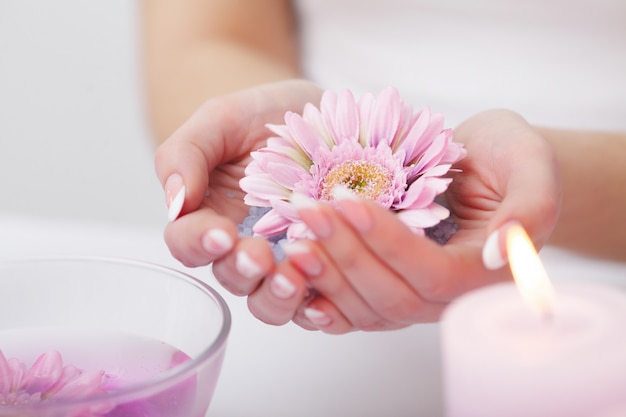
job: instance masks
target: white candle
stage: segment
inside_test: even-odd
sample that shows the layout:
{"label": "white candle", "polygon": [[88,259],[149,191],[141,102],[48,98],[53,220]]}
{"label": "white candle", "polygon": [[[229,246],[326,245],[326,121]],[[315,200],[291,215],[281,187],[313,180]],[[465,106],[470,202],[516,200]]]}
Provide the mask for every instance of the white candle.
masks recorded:
{"label": "white candle", "polygon": [[[446,416],[451,417],[592,417],[611,416],[618,410],[626,410],[626,293],[615,288],[587,283],[563,283],[538,294],[549,294],[550,306],[539,303],[542,315],[532,311],[514,283],[504,283],[471,292],[453,302],[445,312],[442,321],[443,370]],[[509,258],[513,256],[509,245]]]}

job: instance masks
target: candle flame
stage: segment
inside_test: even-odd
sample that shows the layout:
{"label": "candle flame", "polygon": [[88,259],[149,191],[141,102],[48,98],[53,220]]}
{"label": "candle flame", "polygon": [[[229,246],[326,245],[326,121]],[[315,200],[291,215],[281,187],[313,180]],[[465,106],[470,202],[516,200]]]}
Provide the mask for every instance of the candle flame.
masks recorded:
{"label": "candle flame", "polygon": [[506,240],[507,252],[511,270],[518,288],[522,296],[532,309],[545,317],[550,317],[552,313],[553,297],[553,289],[549,278],[533,244],[526,232],[520,225],[513,225],[507,229]]}

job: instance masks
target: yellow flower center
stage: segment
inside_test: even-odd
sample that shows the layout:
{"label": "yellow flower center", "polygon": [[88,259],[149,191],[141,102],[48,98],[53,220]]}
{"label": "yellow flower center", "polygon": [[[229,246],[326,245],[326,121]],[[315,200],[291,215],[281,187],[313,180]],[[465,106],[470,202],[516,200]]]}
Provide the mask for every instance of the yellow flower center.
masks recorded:
{"label": "yellow flower center", "polygon": [[385,167],[381,165],[370,161],[354,160],[350,160],[337,165],[330,170],[324,178],[321,185],[320,200],[332,200],[332,189],[338,185],[342,185],[350,189],[364,198],[375,200],[382,194],[386,193],[390,190],[392,183],[392,176],[389,170]]}

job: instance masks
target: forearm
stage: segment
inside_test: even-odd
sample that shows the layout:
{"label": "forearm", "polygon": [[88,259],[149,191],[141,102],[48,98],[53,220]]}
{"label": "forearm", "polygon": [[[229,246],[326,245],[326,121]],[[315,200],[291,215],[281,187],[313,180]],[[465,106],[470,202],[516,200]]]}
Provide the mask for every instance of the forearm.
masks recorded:
{"label": "forearm", "polygon": [[626,134],[568,131],[539,128],[540,133],[549,141],[555,150],[561,173],[563,198],[561,212],[557,225],[549,243],[569,249],[580,251],[590,255],[622,260],[626,260],[626,223],[624,216],[626,209]]}
{"label": "forearm", "polygon": [[264,83],[299,77],[299,73],[295,66],[289,66],[270,59],[254,51],[237,44],[215,41],[189,46],[186,50],[177,52],[164,62],[154,64],[146,74],[147,92],[151,124],[157,140],[161,143],[196,110],[207,98]]}
{"label": "forearm", "polygon": [[299,77],[297,46],[297,32],[290,0],[243,1],[221,0],[142,0],[142,19],[145,85],[150,120],[156,139],[160,142],[165,139],[179,126],[205,101],[214,96],[255,85],[279,80]]}

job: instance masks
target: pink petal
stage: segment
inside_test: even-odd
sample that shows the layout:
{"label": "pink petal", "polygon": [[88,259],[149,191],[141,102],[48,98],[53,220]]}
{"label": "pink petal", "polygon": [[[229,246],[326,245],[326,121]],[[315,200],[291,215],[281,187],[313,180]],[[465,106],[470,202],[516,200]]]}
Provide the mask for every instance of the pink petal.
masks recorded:
{"label": "pink petal", "polygon": [[67,378],[57,391],[55,397],[60,398],[83,398],[91,396],[95,394],[103,393],[101,387],[102,379],[104,375],[104,371],[89,371],[80,373],[77,375],[72,376],[74,372],[69,369]]}
{"label": "pink petal", "polygon": [[428,187],[426,181],[421,179],[414,182],[406,191],[402,202],[394,207],[399,210],[408,209],[424,208],[425,207],[432,203],[437,194],[432,188]]}
{"label": "pink petal", "polygon": [[292,189],[297,182],[304,176],[308,174],[308,173],[298,166],[291,166],[286,164],[274,163],[268,163],[268,170],[271,174],[274,179],[281,185],[287,188]]}
{"label": "pink petal", "polygon": [[406,140],[407,134],[411,129],[415,123],[414,112],[413,107],[405,103],[402,103],[402,110],[399,114],[400,117],[399,122],[399,127],[393,140],[390,145],[394,150]]}
{"label": "pink petal", "polygon": [[271,236],[280,234],[284,232],[287,228],[290,223],[290,221],[284,217],[278,214],[276,210],[272,209],[257,221],[257,222],[253,227],[253,231],[261,235],[267,236]]}
{"label": "pink petal", "polygon": [[0,393],[7,393],[11,390],[12,372],[8,362],[3,353],[0,349]]}
{"label": "pink petal", "polygon": [[31,393],[47,391],[51,386],[59,380],[63,372],[62,358],[59,352],[55,351],[51,351],[41,355],[35,362],[25,377],[23,385],[25,390]]}
{"label": "pink petal", "polygon": [[308,103],[304,108],[302,116],[305,121],[310,124],[312,128],[316,131],[320,138],[321,138],[328,148],[332,148],[335,144],[335,141],[332,135],[327,126],[327,124],[319,110],[314,106],[312,104]]}
{"label": "pink petal", "polygon": [[330,134],[334,139],[336,143],[338,136],[335,130],[335,126],[334,122],[335,116],[337,112],[337,95],[334,91],[328,90],[323,93],[320,103],[320,110],[322,118]]}
{"label": "pink petal", "polygon": [[287,124],[294,139],[308,157],[313,158],[316,153],[318,148],[322,145],[320,138],[315,129],[300,116],[294,113],[290,113],[286,118]]}
{"label": "pink petal", "polygon": [[27,373],[26,365],[17,359],[13,358],[8,361],[9,367],[12,373],[12,378],[11,383],[10,390],[16,391],[20,390],[23,384],[23,381]]}
{"label": "pink petal", "polygon": [[400,118],[401,101],[398,90],[390,87],[382,91],[377,98],[370,121],[369,129],[369,144],[375,147],[381,142],[391,143],[397,131]]}
{"label": "pink petal", "polygon": [[289,197],[290,191],[276,182],[270,174],[259,174],[257,175],[244,177],[240,180],[239,184],[242,190],[255,197],[267,200],[280,199],[284,199]]}
{"label": "pink petal", "polygon": [[358,102],[359,118],[359,142],[362,147],[366,147],[369,142],[369,131],[371,115],[373,111],[376,100],[374,96],[370,93],[366,93],[361,96]]}
{"label": "pink petal", "polygon": [[48,398],[53,396],[62,389],[69,383],[74,379],[81,375],[81,370],[72,365],[68,365],[63,368],[62,373],[59,379],[50,387],[45,391],[45,396]]}
{"label": "pink petal", "polygon": [[[276,144],[276,142],[282,143],[285,142],[290,143],[294,143],[286,139],[287,138],[294,139],[291,136],[289,129],[287,125],[267,124],[266,123],[266,127],[273,133],[279,136],[278,138],[272,137],[268,139],[268,146],[272,146]],[[275,141],[272,145],[271,141]]]}
{"label": "pink petal", "polygon": [[448,137],[446,134],[442,133],[435,138],[429,147],[424,153],[422,157],[419,161],[415,168],[415,172],[423,172],[434,166],[438,164],[442,157],[445,153],[448,142]]}
{"label": "pink petal", "polygon": [[[293,159],[288,156],[268,150],[262,150],[251,153],[251,155],[260,166],[260,170],[270,174],[279,184],[287,188],[292,189],[294,184],[299,181],[302,176],[307,175],[307,171]],[[258,172],[254,171],[250,172],[246,171],[246,175],[250,175]]]}
{"label": "pink petal", "polygon": [[269,200],[263,199],[253,196],[247,193],[244,197],[244,203],[249,206],[262,207],[269,207],[270,205]]}
{"label": "pink petal", "polygon": [[407,164],[417,159],[424,151],[431,142],[431,138],[424,136],[424,134],[429,126],[430,118],[430,108],[424,108],[421,112],[409,131],[400,147],[406,151],[406,157],[403,163]]}
{"label": "pink petal", "polygon": [[441,220],[439,213],[435,213],[429,209],[419,209],[417,210],[405,210],[400,212],[399,211],[397,215],[401,221],[411,228],[422,228],[420,229],[431,227],[437,225]]}
{"label": "pink petal", "polygon": [[334,121],[334,125],[336,137],[336,143],[339,144],[342,140],[356,141],[359,134],[359,116],[358,109],[354,97],[350,91],[346,89],[340,92],[337,98],[337,106]]}
{"label": "pink petal", "polygon": [[454,142],[448,144],[446,151],[441,160],[441,163],[446,163],[453,164],[464,158],[466,156],[467,152],[463,144]]}

